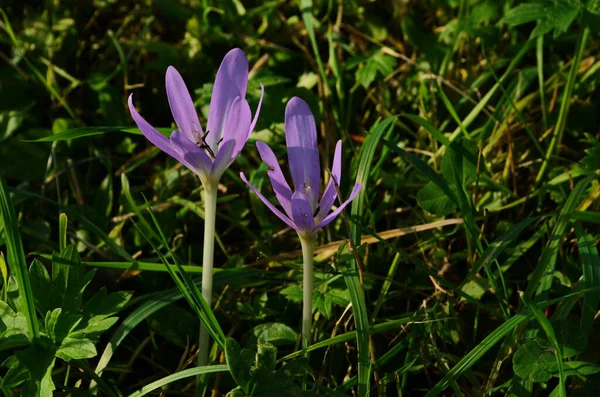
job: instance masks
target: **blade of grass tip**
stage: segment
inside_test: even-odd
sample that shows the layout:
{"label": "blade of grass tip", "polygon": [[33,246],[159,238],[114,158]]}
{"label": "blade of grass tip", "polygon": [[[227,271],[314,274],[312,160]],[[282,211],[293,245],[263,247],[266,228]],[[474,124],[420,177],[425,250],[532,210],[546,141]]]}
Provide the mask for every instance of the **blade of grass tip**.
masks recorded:
{"label": "blade of grass tip", "polygon": [[126,202],[128,206],[128,211],[135,213],[139,221],[140,226],[143,230],[144,234],[149,236],[157,241],[160,240],[156,233],[143,215],[139,207],[136,203],[131,193],[129,181],[126,173],[121,173],[121,179],[122,193],[125,198]]}
{"label": "blade of grass tip", "polygon": [[[529,49],[531,42],[527,41],[520,49],[518,53],[512,59],[504,73],[493,87],[485,95],[465,118],[462,123],[464,128],[468,128],[472,122],[476,119],[491,99],[500,88],[498,84],[503,84],[507,78],[508,78]],[[448,141],[452,142],[460,135],[461,131],[460,127],[457,127],[451,134]],[[430,161],[434,161],[445,152],[446,147],[445,146],[438,149],[438,150]]]}
{"label": "blade of grass tip", "polygon": [[178,380],[205,374],[220,372],[226,372],[230,370],[227,365],[216,365],[212,366],[208,366],[192,368],[177,372],[153,382],[145,386],[128,396],[129,397],[141,397],[168,384]]}
{"label": "blade of grass tip", "polygon": [[501,253],[520,235],[522,231],[535,221],[539,219],[538,217],[531,217],[533,218],[528,218],[514,226],[506,233],[501,236],[489,245],[480,258],[472,267],[468,275],[464,279],[459,286],[460,289],[475,276],[483,267],[487,267],[491,262],[496,260]]}
{"label": "blade of grass tip", "polygon": [[538,186],[541,182],[544,176],[556,148],[562,140],[563,135],[570,104],[570,102],[579,66],[586,46],[590,31],[588,27],[583,27],[579,39],[565,88],[564,89],[560,108],[557,121],[553,132],[551,140],[543,160],[542,164],[534,182],[534,186]]}
{"label": "blade of grass tip", "polygon": [[411,120],[415,122],[423,128],[428,132],[441,143],[445,146],[450,146],[451,142],[439,129],[434,126],[428,121],[418,116],[411,114],[401,114],[400,117],[406,118]]}
{"label": "blade of grass tip", "polygon": [[28,270],[20,234],[17,223],[17,219],[8,190],[3,179],[0,177],[0,214],[2,218],[7,250],[7,259],[10,270],[16,275],[18,284],[19,293],[19,297],[26,319],[30,340],[35,341],[40,338],[40,333],[36,315],[33,293],[30,282]]}
{"label": "blade of grass tip", "polygon": [[531,276],[525,292],[525,298],[529,300],[535,293],[539,299],[545,299],[549,292],[551,286],[559,248],[562,240],[567,232],[567,227],[571,221],[571,215],[593,177],[589,177],[578,182],[573,191],[569,196],[560,214],[550,237],[550,239],[543,251],[542,255]]}
{"label": "blade of grass tip", "polygon": [[527,300],[523,293],[521,291],[520,295],[523,302],[538,322],[545,333],[548,339],[552,344],[554,346],[559,375],[560,397],[567,397],[566,390],[563,356],[561,346],[557,339],[553,328],[548,319],[535,302]]}
{"label": "blade of grass tip", "polygon": [[457,206],[459,205],[458,200],[456,196],[446,181],[425,162],[415,155],[406,151],[386,140],[382,140],[382,143],[396,153],[401,156],[423,174],[432,182],[440,188],[453,203]]}
{"label": "blade of grass tip", "polygon": [[[225,335],[214,315],[210,307],[204,298],[196,285],[189,277],[171,250],[167,240],[162,231],[160,225],[153,212],[149,203],[144,197],[149,212],[155,227],[164,245],[173,259],[177,267],[179,272],[183,278],[185,285],[189,290],[193,299],[196,304],[195,309],[197,309],[201,319],[211,335],[222,350],[224,350]],[[174,270],[171,274],[171,276],[175,275]],[[166,261],[165,266],[169,265],[170,266]]]}
{"label": "blade of grass tip", "polygon": [[[503,84],[497,76],[493,69],[490,65],[485,51],[485,47],[482,42],[482,55],[486,61],[489,68],[491,74],[495,80],[498,86],[509,103],[515,112],[531,141],[537,150],[543,157],[544,151],[530,128],[528,123],[522,113],[517,106],[512,98],[505,89]],[[543,84],[541,89],[543,93]]]}
{"label": "blade of grass tip", "polygon": [[586,211],[575,211],[571,213],[571,219],[580,221],[585,222],[600,224],[600,213],[596,212]]}
{"label": "blade of grass tip", "polygon": [[467,139],[471,139],[471,135],[467,131],[459,117],[456,111],[440,85],[438,80],[436,78],[435,83],[437,92],[440,96],[444,105],[454,120],[458,125],[458,126]]}
{"label": "blade of grass tip", "polygon": [[[356,257],[351,266],[343,268],[342,273],[350,294],[357,333],[358,365],[358,396],[363,397],[369,395],[370,385],[370,360],[369,323],[364,292],[361,282],[362,278],[362,271]],[[368,183],[371,166],[377,145],[383,135],[389,128],[393,128],[397,116],[392,116],[378,123],[373,127],[361,149],[358,159],[359,163],[357,171],[356,182],[362,184],[362,189],[352,204],[351,212],[353,219],[361,219]],[[361,233],[357,225],[353,224],[350,228],[351,239],[356,247],[361,244]]]}
{"label": "blade of grass tip", "polygon": [[66,214],[65,213],[61,213],[59,217],[59,244],[60,252],[61,252],[66,248],[67,244],[67,229],[68,219]]}
{"label": "blade of grass tip", "polygon": [[[450,163],[454,177],[458,202],[465,221],[465,225],[467,233],[475,243],[479,255],[482,256],[484,252],[484,248],[480,238],[479,231],[472,212],[474,212],[472,202],[468,196],[463,183],[459,175],[463,174],[462,170],[457,169],[463,165],[461,152],[457,151],[452,147],[449,154],[455,155],[456,161],[450,161]],[[483,267],[493,292],[503,313],[506,319],[509,315],[509,309],[505,301],[508,301],[506,290],[502,276],[502,272],[498,272],[504,288],[500,289],[491,270],[487,267]]]}
{"label": "blade of grass tip", "polygon": [[312,0],[300,0],[300,10],[302,15],[302,19],[307,31],[311,45],[319,71],[323,86],[328,90],[331,91],[329,88],[327,76],[325,70],[319,51],[314,31],[313,20],[312,8],[313,4]]}
{"label": "blade of grass tip", "polygon": [[[600,259],[594,238],[591,234],[585,233],[581,227],[576,224],[575,229],[580,258],[582,263],[583,281],[585,288],[591,288],[600,286]],[[583,305],[581,317],[580,328],[587,334],[591,329],[600,301],[600,292],[586,293],[583,298]]]}
{"label": "blade of grass tip", "polygon": [[542,118],[545,132],[548,128],[548,118],[546,106],[544,87],[544,58],[543,51],[544,39],[544,35],[540,35],[536,41],[536,57],[538,77],[539,90],[540,100],[540,104],[542,111]]}
{"label": "blade of grass tip", "polygon": [[509,332],[529,318],[528,314],[520,313],[508,319],[501,325],[493,331],[473,349],[462,358],[424,397],[434,397],[441,393],[469,369],[486,353]]}
{"label": "blade of grass tip", "polygon": [[[356,182],[362,184],[362,188],[360,192],[352,203],[351,214],[360,214],[362,208],[364,208],[366,194],[368,186],[368,181],[372,162],[377,146],[387,129],[394,127],[393,123],[399,116],[392,116],[380,121],[373,126],[366,139],[364,144],[361,149],[358,158],[358,166],[356,174]],[[351,232],[355,244],[360,245],[361,234],[358,225],[352,225]]]}
{"label": "blade of grass tip", "polygon": [[385,298],[394,279],[400,262],[401,255],[397,253],[396,254],[389,269],[386,277],[381,288],[373,313],[371,318],[374,322],[385,300]]}

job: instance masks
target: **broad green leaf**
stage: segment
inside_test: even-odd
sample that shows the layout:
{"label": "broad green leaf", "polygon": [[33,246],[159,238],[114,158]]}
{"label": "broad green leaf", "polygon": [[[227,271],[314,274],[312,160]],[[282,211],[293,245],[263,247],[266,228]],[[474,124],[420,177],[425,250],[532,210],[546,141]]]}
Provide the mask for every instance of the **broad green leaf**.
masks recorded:
{"label": "broad green leaf", "polygon": [[[441,169],[441,173],[450,185],[461,186],[468,186],[476,180],[477,176],[478,155],[479,151],[476,145],[472,141],[465,139],[458,139],[450,145],[451,150],[448,151],[442,160]],[[458,181],[452,169],[455,169],[458,176]]]}
{"label": "broad green leaf", "polygon": [[253,328],[250,332],[252,336],[251,340],[255,342],[262,340],[275,345],[292,344],[297,341],[298,335],[292,328],[282,323],[264,323],[266,324],[261,324]]}
{"label": "broad green leaf", "polygon": [[225,342],[225,356],[231,375],[237,384],[244,392],[249,393],[253,378],[252,375],[252,367],[254,363],[254,353],[247,349],[242,350],[237,342],[231,338],[227,338]]}
{"label": "broad green leaf", "polygon": [[428,212],[437,216],[446,216],[453,212],[457,206],[447,194],[437,185],[432,182],[430,182],[417,192],[417,201],[420,207]]}
{"label": "broad green leaf", "polygon": [[534,341],[529,341],[518,349],[513,356],[513,371],[520,377],[524,379],[528,379],[533,382],[547,382],[552,376],[551,369],[556,366],[556,363],[554,355],[548,351],[543,349]]}
{"label": "broad green leaf", "polygon": [[0,350],[10,349],[15,347],[24,346],[29,343],[27,320],[24,315],[16,312],[4,301],[0,300]]}
{"label": "broad green leaf", "polygon": [[94,343],[90,340],[86,338],[78,339],[80,338],[65,337],[56,352],[56,356],[68,362],[69,361],[75,359],[85,359],[95,357],[97,353]]}
{"label": "broad green leaf", "polygon": [[55,388],[51,375],[51,371],[54,365],[55,357],[55,349],[47,342],[33,344],[26,349],[16,352],[16,355],[21,364],[26,367],[30,375],[29,379],[24,384],[21,395],[24,397],[51,397]]}

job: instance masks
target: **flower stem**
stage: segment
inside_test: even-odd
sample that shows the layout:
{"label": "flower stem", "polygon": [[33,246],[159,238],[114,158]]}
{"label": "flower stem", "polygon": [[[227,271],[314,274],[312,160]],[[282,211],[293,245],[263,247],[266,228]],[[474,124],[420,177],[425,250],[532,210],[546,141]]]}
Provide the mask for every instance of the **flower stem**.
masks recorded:
{"label": "flower stem", "polygon": [[314,234],[300,236],[303,255],[303,308],[302,331],[302,342],[303,348],[307,348],[310,344],[311,337],[312,317],[312,301],[313,279],[313,260],[315,244]]}
{"label": "flower stem", "polygon": [[[212,295],[213,275],[214,245],[215,237],[215,223],[216,215],[217,193],[218,193],[216,185],[210,185],[204,184],[204,193],[205,220],[202,271],[202,296],[209,306],[211,306]],[[199,339],[199,352],[197,360],[197,366],[208,366],[209,344],[209,334],[206,328],[201,324]]]}

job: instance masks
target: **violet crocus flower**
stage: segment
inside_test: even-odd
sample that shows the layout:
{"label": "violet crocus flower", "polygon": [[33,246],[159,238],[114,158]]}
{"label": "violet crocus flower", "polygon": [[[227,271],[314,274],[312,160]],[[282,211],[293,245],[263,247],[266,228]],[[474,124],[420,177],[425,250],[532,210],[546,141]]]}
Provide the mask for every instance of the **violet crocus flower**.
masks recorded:
{"label": "violet crocus flower", "polygon": [[256,123],[265,90],[261,83],[262,94],[254,116],[252,120],[250,107],[245,98],[248,80],[248,63],[244,52],[237,48],[227,52],[218,70],[212,93],[206,132],[204,133],[199,121],[192,99],[181,76],[174,67],[169,66],[166,73],[166,89],[169,103],[177,128],[168,139],[151,125],[136,111],[130,94],[128,102],[132,117],[146,138],[163,151],[174,158],[200,177],[204,185],[217,185],[222,174],[233,162],[240,153]]}
{"label": "violet crocus flower", "polygon": [[357,195],[361,188],[361,183],[356,183],[348,199],[332,212],[331,210],[337,196],[337,191],[335,183],[339,184],[341,180],[341,161],[342,143],[340,139],[336,145],[330,179],[319,201],[320,191],[320,163],[317,144],[317,132],[314,117],[307,103],[298,97],[293,97],[287,104],[285,114],[285,131],[289,165],[294,186],[293,192],[288,184],[278,163],[277,157],[266,143],[258,141],[257,148],[261,158],[269,167],[268,174],[276,197],[283,209],[283,212],[270,203],[247,179],[244,173],[240,174],[241,178],[258,196],[267,207],[284,222],[296,231],[301,237],[310,235],[318,229],[323,227],[332,222]]}

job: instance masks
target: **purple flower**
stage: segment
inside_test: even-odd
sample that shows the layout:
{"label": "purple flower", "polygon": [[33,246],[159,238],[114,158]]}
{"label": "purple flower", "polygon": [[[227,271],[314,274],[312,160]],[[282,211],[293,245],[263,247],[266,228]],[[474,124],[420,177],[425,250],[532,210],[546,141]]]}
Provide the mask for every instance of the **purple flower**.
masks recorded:
{"label": "purple flower", "polygon": [[174,67],[170,66],[166,73],[166,88],[169,103],[177,128],[168,139],[141,117],[133,105],[131,94],[128,102],[130,111],[134,120],[146,138],[163,151],[174,158],[200,177],[204,184],[217,184],[222,174],[236,158],[245,144],[256,123],[260,110],[264,88],[261,83],[262,94],[254,118],[251,120],[251,111],[248,103],[245,99],[248,80],[248,63],[244,51],[236,48],[227,53],[218,70],[212,94],[206,133],[202,129],[193,102],[181,76]]}
{"label": "purple flower", "polygon": [[277,158],[269,146],[263,142],[257,141],[257,147],[261,158],[269,167],[268,174],[276,197],[284,211],[283,213],[266,199],[253,185],[249,183],[244,173],[240,173],[241,178],[259,197],[267,207],[290,227],[296,230],[301,236],[310,234],[320,228],[324,227],[336,218],[341,212],[356,196],[362,187],[360,183],[356,183],[348,199],[335,210],[330,212],[336,198],[337,192],[334,181],[339,184],[341,180],[341,160],[342,144],[341,140],[337,142],[331,171],[332,176],[320,200],[320,163],[317,145],[317,132],[314,118],[306,102],[295,96],[287,104],[285,114],[285,130],[289,164],[294,185],[294,192],[289,186],[278,163]]}

